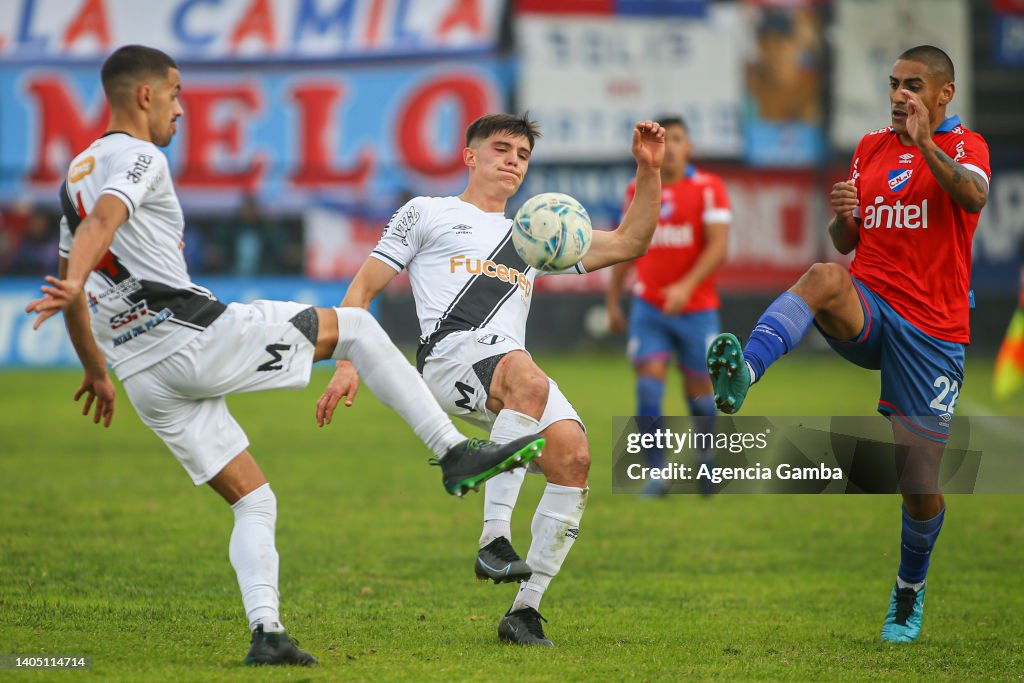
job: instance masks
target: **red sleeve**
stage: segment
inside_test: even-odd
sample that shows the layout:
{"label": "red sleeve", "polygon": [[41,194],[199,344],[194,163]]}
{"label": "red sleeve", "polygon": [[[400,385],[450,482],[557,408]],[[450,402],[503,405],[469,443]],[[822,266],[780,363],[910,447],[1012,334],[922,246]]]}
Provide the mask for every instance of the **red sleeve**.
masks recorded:
{"label": "red sleeve", "polygon": [[948,142],[943,146],[943,150],[957,163],[962,165],[969,170],[982,173],[988,182],[991,178],[991,169],[988,146],[982,136],[972,131],[965,130],[962,136],[947,136]]}
{"label": "red sleeve", "polygon": [[701,220],[706,224],[731,223],[732,217],[729,201],[725,186],[720,177],[713,175],[709,175],[705,193],[705,204]]}
{"label": "red sleeve", "polygon": [[719,176],[712,176],[712,181],[711,185],[713,192],[713,206],[706,208],[723,209],[727,210],[731,208],[730,204],[724,183]]}
{"label": "red sleeve", "polygon": [[858,144],[851,161],[847,182],[852,184],[856,187],[858,205],[854,208],[853,217],[858,219],[861,218],[860,203],[860,186],[859,179],[864,162],[865,155],[868,145],[866,144],[869,136],[864,136]]}

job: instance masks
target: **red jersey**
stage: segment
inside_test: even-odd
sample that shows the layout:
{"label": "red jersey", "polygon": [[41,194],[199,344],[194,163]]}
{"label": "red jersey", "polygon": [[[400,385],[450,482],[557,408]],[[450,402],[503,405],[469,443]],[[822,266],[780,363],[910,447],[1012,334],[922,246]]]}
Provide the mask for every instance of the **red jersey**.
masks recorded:
{"label": "red jersey", "polygon": [[[693,266],[705,246],[705,224],[731,222],[731,212],[725,188],[720,178],[689,166],[681,179],[672,184],[663,186],[660,218],[647,253],[636,260],[636,283],[633,294],[661,310],[666,302],[663,289],[682,278]],[[719,300],[715,285],[715,277],[712,273],[696,287],[683,312],[688,313],[719,308]],[[624,206],[628,207],[635,193],[635,181],[628,186]]]}
{"label": "red jersey", "polygon": [[[980,214],[969,213],[953,201],[937,182],[918,147],[904,145],[891,127],[868,133],[858,145],[851,167],[850,180],[857,188],[859,204],[853,215],[861,220],[858,246],[849,272],[880,296],[910,323],[930,336],[957,343],[969,343],[969,296],[972,256],[972,240]],[[981,174],[987,185],[991,174],[988,147],[983,137],[962,127],[958,116],[947,118],[932,137],[936,145],[970,172]]]}

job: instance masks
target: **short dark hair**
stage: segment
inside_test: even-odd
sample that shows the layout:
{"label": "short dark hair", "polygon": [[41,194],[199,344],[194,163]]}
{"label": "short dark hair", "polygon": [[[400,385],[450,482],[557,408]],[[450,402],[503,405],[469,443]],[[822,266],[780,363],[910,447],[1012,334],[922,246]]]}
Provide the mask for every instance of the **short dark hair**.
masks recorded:
{"label": "short dark hair", "polygon": [[120,102],[130,96],[130,90],[140,81],[150,77],[165,77],[170,69],[178,67],[174,59],[160,50],[140,45],[129,45],[119,48],[108,57],[102,67],[101,74],[102,84],[108,100],[112,103]]}
{"label": "short dark hair", "polygon": [[536,138],[541,137],[538,124],[528,118],[528,113],[518,116],[507,114],[491,114],[479,117],[470,124],[466,131],[466,147],[471,146],[474,141],[482,140],[497,133],[506,133],[516,136],[522,136],[528,139],[531,151],[533,150]]}
{"label": "short dark hair", "polygon": [[929,75],[941,75],[950,82],[955,81],[955,74],[953,62],[945,51],[932,45],[919,45],[903,52],[898,59],[918,62],[927,66]]}
{"label": "short dark hair", "polygon": [[689,135],[689,130],[684,118],[680,115],[666,115],[657,117],[656,122],[665,128],[674,125],[679,126]]}

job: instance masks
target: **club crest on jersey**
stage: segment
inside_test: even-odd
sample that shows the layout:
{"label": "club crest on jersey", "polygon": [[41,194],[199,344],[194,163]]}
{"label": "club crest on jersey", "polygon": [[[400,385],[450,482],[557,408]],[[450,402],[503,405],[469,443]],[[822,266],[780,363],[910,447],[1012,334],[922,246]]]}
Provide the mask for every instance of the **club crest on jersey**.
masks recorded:
{"label": "club crest on jersey", "polygon": [[888,184],[890,189],[894,192],[901,192],[906,186],[913,173],[913,169],[895,169],[888,172]]}
{"label": "club crest on jersey", "polygon": [[665,192],[662,196],[662,200],[660,214],[660,219],[666,220],[674,213],[675,209],[671,193]]}

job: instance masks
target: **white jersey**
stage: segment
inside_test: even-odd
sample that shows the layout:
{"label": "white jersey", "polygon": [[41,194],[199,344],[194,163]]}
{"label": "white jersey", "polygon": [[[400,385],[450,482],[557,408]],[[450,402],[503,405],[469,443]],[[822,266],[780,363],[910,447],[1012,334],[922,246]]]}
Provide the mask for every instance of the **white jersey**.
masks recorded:
{"label": "white jersey", "polygon": [[73,159],[60,192],[63,214],[59,248],[61,256],[69,259],[74,232],[102,195],[112,195],[124,203],[130,216],[116,231],[110,249],[87,279],[85,287],[91,314],[92,331],[107,360],[121,379],[148,367],[185,346],[226,309],[209,291],[190,282],[182,250],[184,217],[173,186],[166,156],[153,144],[120,132],[109,132]]}
{"label": "white jersey", "polygon": [[[525,347],[526,325],[536,278],[541,273],[525,264],[512,245],[512,221],[500,213],[488,213],[456,197],[415,197],[393,215],[371,255],[398,271],[408,268],[421,330],[420,348],[417,354],[417,366],[422,371],[424,363],[438,341],[455,331],[485,329]],[[580,263],[569,272],[585,273]]]}

